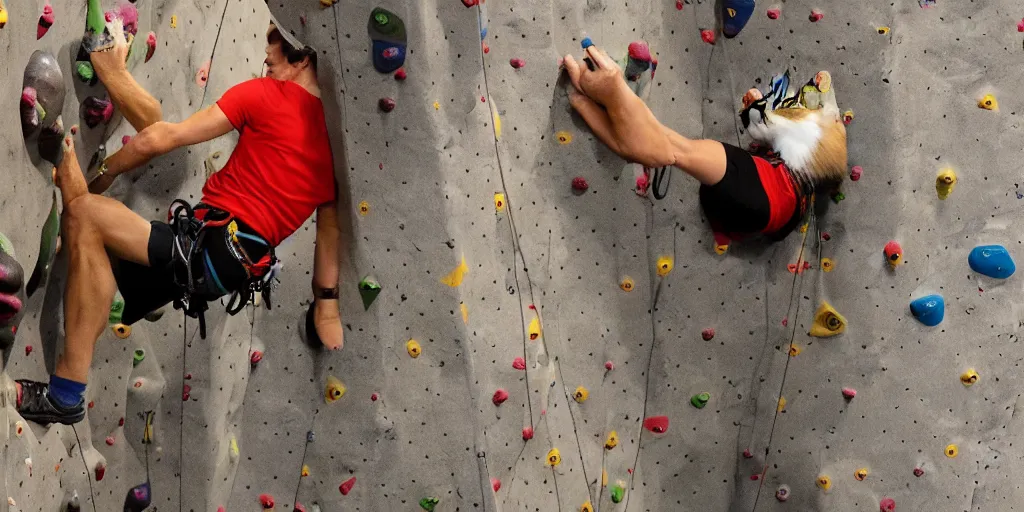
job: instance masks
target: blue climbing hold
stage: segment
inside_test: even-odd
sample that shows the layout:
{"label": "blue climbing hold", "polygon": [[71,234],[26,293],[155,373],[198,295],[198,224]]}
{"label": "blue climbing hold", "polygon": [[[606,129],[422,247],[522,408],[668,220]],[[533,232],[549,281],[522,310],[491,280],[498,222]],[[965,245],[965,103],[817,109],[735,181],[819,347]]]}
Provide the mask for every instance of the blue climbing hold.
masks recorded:
{"label": "blue climbing hold", "polygon": [[916,299],[910,303],[910,310],[914,317],[926,326],[932,327],[941,323],[944,317],[944,300],[942,296],[933,294]]}
{"label": "blue climbing hold", "polygon": [[590,37],[584,37],[581,42],[581,45],[583,49],[587,49],[588,48],[594,44],[591,39]]}
{"label": "blue climbing hold", "polygon": [[754,10],[755,4],[755,0],[725,0],[722,2],[723,10],[722,14],[723,26],[723,35],[727,38],[732,38],[739,34],[748,22]]}
{"label": "blue climbing hold", "polygon": [[971,269],[979,273],[992,278],[1001,279],[1006,279],[1013,275],[1015,271],[1015,264],[1011,256],[1005,247],[1001,245],[988,245],[975,247],[969,255],[968,262]]}

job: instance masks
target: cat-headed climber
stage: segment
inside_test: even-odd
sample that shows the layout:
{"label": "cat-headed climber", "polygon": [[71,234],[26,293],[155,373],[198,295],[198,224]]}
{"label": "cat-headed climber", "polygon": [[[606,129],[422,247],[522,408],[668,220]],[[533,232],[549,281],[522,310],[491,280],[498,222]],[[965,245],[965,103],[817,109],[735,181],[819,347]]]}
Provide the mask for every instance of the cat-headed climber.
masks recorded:
{"label": "cat-headed climber", "polygon": [[736,146],[713,140],[690,140],[661,124],[643,101],[628,85],[618,64],[594,45],[588,45],[584,66],[568,54],[562,61],[572,85],[569,92],[570,103],[601,141],[621,157],[649,168],[677,167],[698,180],[700,202],[713,230],[718,254],[724,253],[730,242],[760,234],[773,241],[781,240],[797,227],[810,207],[815,192],[835,190],[845,177],[847,161],[846,131],[836,104],[829,72],[820,72],[794,96],[788,95],[788,74],[772,80],[772,89],[765,95],[753,88],[744,95],[741,117],[744,126],[756,141],[772,149],[782,159],[753,155]]}

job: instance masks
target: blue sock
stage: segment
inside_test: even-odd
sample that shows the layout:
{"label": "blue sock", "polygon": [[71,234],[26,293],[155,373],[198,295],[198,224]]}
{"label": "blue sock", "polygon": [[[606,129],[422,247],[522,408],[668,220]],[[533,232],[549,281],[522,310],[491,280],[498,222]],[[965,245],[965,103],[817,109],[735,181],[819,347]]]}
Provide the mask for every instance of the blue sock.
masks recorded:
{"label": "blue sock", "polygon": [[52,375],[50,378],[48,395],[53,403],[58,406],[65,409],[77,406],[84,401],[84,395],[86,388],[86,384]]}

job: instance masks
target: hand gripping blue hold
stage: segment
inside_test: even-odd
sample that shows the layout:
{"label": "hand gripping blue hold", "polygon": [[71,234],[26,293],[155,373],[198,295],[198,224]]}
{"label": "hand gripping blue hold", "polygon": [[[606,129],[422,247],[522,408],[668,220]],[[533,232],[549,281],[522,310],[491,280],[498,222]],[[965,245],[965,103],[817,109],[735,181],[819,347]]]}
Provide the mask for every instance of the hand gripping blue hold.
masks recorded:
{"label": "hand gripping blue hold", "polygon": [[1008,251],[1003,245],[987,245],[975,247],[970,253],[968,260],[969,265],[972,270],[986,276],[997,279],[1006,279],[1013,275],[1015,271],[1015,263]]}
{"label": "hand gripping blue hold", "polygon": [[926,326],[933,327],[941,323],[944,317],[944,300],[942,296],[933,294],[916,299],[910,303],[910,309],[913,316],[919,321]]}
{"label": "hand gripping blue hold", "polygon": [[755,5],[755,0],[722,0],[723,12],[722,11],[723,28],[723,35],[727,38],[732,38],[739,34],[748,22],[753,12]]}

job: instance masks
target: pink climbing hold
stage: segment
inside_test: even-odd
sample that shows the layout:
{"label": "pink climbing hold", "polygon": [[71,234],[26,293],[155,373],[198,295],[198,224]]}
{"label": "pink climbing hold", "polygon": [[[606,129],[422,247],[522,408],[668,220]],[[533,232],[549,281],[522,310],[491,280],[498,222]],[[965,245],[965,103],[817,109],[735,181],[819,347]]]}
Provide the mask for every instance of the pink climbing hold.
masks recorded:
{"label": "pink climbing hold", "polygon": [[676,2],[676,6],[677,10],[682,11],[684,6],[683,1],[681,0],[677,0]]}
{"label": "pink climbing hold", "polygon": [[273,496],[266,494],[261,494],[259,497],[260,505],[265,509],[271,509],[275,507],[275,502]]}
{"label": "pink climbing hold", "polygon": [[534,430],[532,426],[528,426],[523,428],[522,433],[522,437],[524,441],[527,441],[533,438],[534,434]]}
{"label": "pink climbing hold", "polygon": [[643,62],[649,62],[652,60],[649,47],[646,42],[636,41],[629,44],[628,49],[628,53],[629,57]]}
{"label": "pink climbing hold", "polygon": [[478,5],[479,0],[462,0],[462,3],[468,8]]}
{"label": "pink climbing hold", "polygon": [[1018,32],[1024,32],[1024,19],[1022,19],[1019,23],[1018,21],[1017,28]]}
{"label": "pink climbing hold", "polygon": [[254,367],[262,360],[263,356],[263,352],[258,350],[253,350],[250,356],[250,364]]}
{"label": "pink climbing hold", "polygon": [[377,401],[378,399],[379,398],[377,393],[372,393],[370,399],[371,397],[371,401]]}
{"label": "pink climbing hold", "polygon": [[713,339],[715,335],[715,331],[714,328],[707,328],[702,331],[702,339],[705,341],[709,341]]}
{"label": "pink climbing hold", "polygon": [[820,21],[824,17],[823,13],[816,9],[813,9],[810,15],[809,14],[809,19],[811,22],[815,22]]}
{"label": "pink climbing hold", "polygon": [[37,40],[42,38],[48,31],[55,21],[55,17],[52,6],[48,3],[44,6],[42,14],[38,20],[37,33]]}
{"label": "pink climbing hold", "polygon": [[510,65],[515,69],[519,69],[525,66],[525,62],[523,59],[519,58],[513,58],[511,59],[510,60]]}
{"label": "pink climbing hold", "polygon": [[643,423],[644,428],[656,434],[662,434],[668,431],[669,425],[669,418],[666,416],[655,416],[646,418]]}
{"label": "pink climbing hold", "polygon": [[769,19],[776,20],[781,16],[781,10],[777,8],[772,8],[767,10],[767,15]]}
{"label": "pink climbing hold", "polygon": [[500,388],[495,391],[493,395],[492,400],[495,406],[499,406],[503,403],[509,398],[509,393],[505,390]]}
{"label": "pink climbing hold", "polygon": [[516,357],[513,361],[512,366],[514,369],[521,370],[525,370],[526,368],[526,364],[524,358],[520,357]]}
{"label": "pink climbing hold", "polygon": [[851,181],[858,181],[862,177],[863,169],[861,166],[857,165],[852,167],[850,173],[850,177]]}
{"label": "pink climbing hold", "polygon": [[636,194],[642,197],[646,197],[648,192],[649,184],[649,178],[646,169],[645,172],[636,178]]}
{"label": "pink climbing hold", "polygon": [[187,373],[184,378],[186,379],[184,380],[190,380],[192,379],[192,375],[191,373]]}
{"label": "pink climbing hold", "polygon": [[589,185],[585,178],[581,177],[582,176],[578,176],[573,178],[572,182],[572,188],[579,192],[584,192],[589,189]]}
{"label": "pink climbing hold", "polygon": [[112,436],[107,436],[105,440],[106,444],[109,446],[113,446],[115,443],[115,438]]}
{"label": "pink climbing hold", "polygon": [[403,81],[407,78],[407,74],[404,68],[400,68],[395,72],[394,76],[395,80],[402,81]]}
{"label": "pink climbing hold", "polygon": [[342,495],[348,495],[351,490],[356,482],[356,477],[352,477],[344,482],[338,487]]}
{"label": "pink climbing hold", "polygon": [[32,345],[26,345],[25,350],[25,355],[28,356],[32,353],[33,348]]}
{"label": "pink climbing hold", "polygon": [[133,36],[137,34],[138,30],[138,21],[139,17],[138,10],[133,3],[123,2],[115,9],[117,15],[120,17],[125,31]]}
{"label": "pink climbing hold", "polygon": [[89,128],[94,128],[100,124],[109,122],[113,115],[114,109],[113,103],[107,100],[93,96],[89,96],[83,102],[80,109],[81,114]]}
{"label": "pink climbing hold", "polygon": [[606,361],[605,365],[605,369],[609,371],[615,370],[614,369],[615,367],[613,362],[609,360],[610,361]]}
{"label": "pink climbing hold", "polygon": [[896,504],[894,499],[887,497],[882,499],[880,503],[880,512],[894,512],[896,508]]}
{"label": "pink climbing hold", "polygon": [[188,401],[190,397],[190,393],[191,389],[190,385],[184,383],[183,387],[182,400],[184,401]]}
{"label": "pink climbing hold", "polygon": [[750,448],[743,450],[743,457],[749,459],[753,457],[753,455],[749,449]]}
{"label": "pink climbing hold", "polygon": [[393,111],[396,106],[396,103],[394,99],[387,97],[379,99],[378,106],[380,110],[386,113]]}
{"label": "pink climbing hold", "polygon": [[782,321],[782,326],[786,327],[787,325],[788,327],[788,316],[786,317],[784,317]]}
{"label": "pink climbing hold", "polygon": [[131,140],[133,138],[129,135],[124,135],[122,138],[122,144],[123,146],[128,144]]}
{"label": "pink climbing hold", "polygon": [[491,482],[492,488],[494,492],[498,492],[500,490],[501,486],[501,481],[497,478],[492,477]]}
{"label": "pink climbing hold", "polygon": [[715,45],[715,32],[710,29],[705,29],[701,31],[701,37],[704,42],[710,44]]}
{"label": "pink climbing hold", "polygon": [[218,506],[217,511],[218,512],[226,512],[226,510],[224,506]]}
{"label": "pink climbing hold", "polygon": [[922,469],[924,468],[916,467],[912,473],[916,476],[914,477],[919,477],[923,476],[926,472]]}
{"label": "pink climbing hold", "polygon": [[94,470],[95,476],[95,481],[102,481],[105,475],[106,466],[103,462],[99,462],[96,466]]}
{"label": "pink climbing hold", "polygon": [[844,397],[845,398],[849,400],[854,398],[856,396],[857,392],[855,389],[851,388],[843,388],[842,393]]}
{"label": "pink climbing hold", "polygon": [[488,54],[490,50],[489,46],[485,43],[482,43],[482,49],[484,54]]}
{"label": "pink climbing hold", "polygon": [[125,421],[123,417],[121,417],[118,422],[119,426],[124,426],[124,421]]}
{"label": "pink climbing hold", "polygon": [[152,58],[155,53],[156,48],[157,40],[155,32],[151,31],[148,35],[146,40],[147,50],[145,60],[144,62],[148,62]]}

